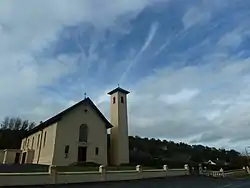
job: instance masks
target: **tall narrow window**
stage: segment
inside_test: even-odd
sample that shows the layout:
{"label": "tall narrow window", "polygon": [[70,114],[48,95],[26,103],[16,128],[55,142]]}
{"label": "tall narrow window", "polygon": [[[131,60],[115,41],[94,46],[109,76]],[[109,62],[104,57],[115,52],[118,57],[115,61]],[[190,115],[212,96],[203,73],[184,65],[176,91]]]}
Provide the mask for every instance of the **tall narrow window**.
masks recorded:
{"label": "tall narrow window", "polygon": [[34,135],[32,139],[31,149],[33,149],[34,139]]}
{"label": "tall narrow window", "polygon": [[46,140],[46,136],[47,132],[45,130],[44,139],[43,146],[45,147]]}
{"label": "tall narrow window", "polygon": [[65,153],[65,158],[68,158],[69,150],[69,145],[66,145],[65,148],[64,155]]}
{"label": "tall narrow window", "polygon": [[37,147],[38,148],[39,147],[40,135],[41,134],[38,134]]}
{"label": "tall narrow window", "polygon": [[27,141],[27,148],[29,148],[29,138]]}
{"label": "tall narrow window", "polygon": [[121,96],[121,103],[124,103],[124,98],[125,97]]}
{"label": "tall narrow window", "polygon": [[99,153],[99,148],[97,146],[95,149],[95,155],[98,155]]}
{"label": "tall narrow window", "polygon": [[88,129],[87,125],[83,124],[82,124],[79,129],[79,142],[87,142],[88,136]]}
{"label": "tall narrow window", "polygon": [[113,97],[113,104],[115,104],[115,97]]}
{"label": "tall narrow window", "polygon": [[26,143],[27,140],[25,139],[23,143],[23,149],[25,149]]}

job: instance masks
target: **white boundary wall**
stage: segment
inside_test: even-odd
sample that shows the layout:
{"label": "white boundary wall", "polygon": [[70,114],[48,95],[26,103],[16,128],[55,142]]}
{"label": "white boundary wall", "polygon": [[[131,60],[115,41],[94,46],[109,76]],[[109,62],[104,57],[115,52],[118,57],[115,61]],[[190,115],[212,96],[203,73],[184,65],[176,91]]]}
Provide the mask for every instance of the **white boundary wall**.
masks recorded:
{"label": "white boundary wall", "polygon": [[57,172],[56,167],[50,165],[49,172],[41,173],[0,173],[0,186],[16,186],[20,185],[21,186],[35,185],[58,184],[82,183],[89,182],[112,181],[134,180],[152,178],[165,178],[169,176],[180,176],[189,175],[189,170],[186,164],[183,169],[168,169],[166,164],[163,167],[163,169],[143,170],[141,166],[137,165],[135,170],[113,171],[106,171],[104,166],[99,166],[99,171],[94,172]]}

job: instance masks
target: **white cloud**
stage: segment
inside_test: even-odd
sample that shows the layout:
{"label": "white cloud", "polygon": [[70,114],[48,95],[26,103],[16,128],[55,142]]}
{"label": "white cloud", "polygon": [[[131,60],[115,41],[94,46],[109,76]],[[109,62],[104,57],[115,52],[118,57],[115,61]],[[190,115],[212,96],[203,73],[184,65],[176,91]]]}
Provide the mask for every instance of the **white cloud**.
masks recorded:
{"label": "white cloud", "polygon": [[198,95],[199,91],[200,90],[195,89],[191,90],[193,89],[182,89],[181,91],[175,94],[169,94],[161,95],[159,98],[159,100],[168,104],[172,104],[179,103],[187,102],[193,98]]}
{"label": "white cloud", "polygon": [[[127,87],[131,92],[128,97],[130,130],[131,134],[137,134],[142,136],[157,137],[182,141],[192,141],[215,144],[222,146],[238,147],[247,143],[250,132],[249,125],[250,117],[249,112],[250,100],[249,89],[250,78],[247,73],[250,69],[250,59],[241,60],[219,51],[215,54],[211,54],[203,57],[200,66],[191,66],[177,69],[169,67],[159,70],[137,83],[133,83]],[[93,23],[97,28],[116,27],[118,16],[127,13],[129,17],[133,17],[146,6],[153,2],[162,0],[139,0],[134,2],[126,0],[114,1],[74,0],[46,0],[42,1],[34,0],[30,1],[26,0],[21,1],[1,0],[0,5],[0,111],[0,119],[7,115],[22,115],[32,120],[40,121],[75,103],[79,98],[68,98],[55,94],[42,92],[41,87],[54,87],[63,78],[77,69],[75,62],[78,57],[73,55],[57,57],[50,59],[40,58],[36,55],[58,38],[58,34],[63,28],[85,22]],[[182,19],[186,29],[198,24],[210,20],[210,11],[194,7],[189,9]],[[109,116],[109,98],[104,90],[94,101],[107,117]],[[144,53],[151,43],[158,28],[158,24],[153,24],[147,39],[140,51]],[[73,80],[78,85],[64,84],[64,94],[69,90],[77,92],[83,88],[81,80]],[[240,43],[241,39],[234,36],[231,41],[221,39],[223,44],[227,46]],[[185,51],[182,55],[184,59],[182,63],[185,64]],[[90,57],[95,60],[99,58],[94,55]]]}
{"label": "white cloud", "polygon": [[[196,140],[196,143],[200,143],[218,146],[233,147],[240,148],[240,143],[249,141],[248,135],[250,134],[249,124],[250,120],[250,113],[249,107],[250,103],[249,86],[244,75],[246,74],[241,67],[248,71],[250,67],[249,59],[243,60],[225,60],[219,64],[214,57],[210,57],[215,61],[210,64],[203,62],[204,66],[193,66],[177,69],[166,68],[156,72],[156,74],[144,79],[131,88],[133,95],[129,96],[129,108],[130,130],[131,134],[137,134],[143,136],[163,138],[189,142]],[[221,58],[217,56],[220,63]]]}
{"label": "white cloud", "polygon": [[219,40],[217,44],[222,47],[237,47],[242,42],[243,38],[243,35],[242,37],[241,33],[234,31],[232,32],[230,32],[226,34]]}
{"label": "white cloud", "polygon": [[206,112],[204,112],[204,116],[206,117],[208,121],[212,121],[219,117],[220,117],[221,113],[221,112],[222,111],[218,110],[214,109],[216,110],[210,110]]}
{"label": "white cloud", "polygon": [[[73,26],[84,22],[93,24],[97,28],[113,27],[117,22],[117,18],[121,15],[126,14],[131,17],[134,16],[146,6],[150,4],[162,0],[139,0],[132,3],[126,0],[116,1],[110,0],[106,1],[78,0],[73,1],[69,0],[46,0],[42,1],[36,0],[25,0],[21,1],[7,0],[1,0],[0,5],[0,84],[1,89],[0,94],[0,119],[7,115],[27,115],[36,121],[49,116],[54,112],[63,107],[68,105],[67,99],[60,98],[60,102],[51,102],[53,97],[41,92],[42,87],[54,87],[62,78],[75,71],[77,57],[66,55],[62,57],[56,57],[52,59],[46,59],[39,57],[41,51],[46,48],[57,39],[61,30],[68,26]],[[44,110],[45,106],[51,110]]]}
{"label": "white cloud", "polygon": [[209,12],[205,9],[201,9],[201,7],[193,7],[189,9],[185,14],[182,21],[183,21],[183,22],[185,29],[187,29],[197,24],[208,21],[210,18],[210,12]]}

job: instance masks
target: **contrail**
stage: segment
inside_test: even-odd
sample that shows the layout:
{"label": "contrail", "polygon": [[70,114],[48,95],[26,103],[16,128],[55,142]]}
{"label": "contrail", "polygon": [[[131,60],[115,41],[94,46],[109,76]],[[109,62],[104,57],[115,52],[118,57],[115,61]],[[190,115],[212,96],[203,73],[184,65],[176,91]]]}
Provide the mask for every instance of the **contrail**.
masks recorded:
{"label": "contrail", "polygon": [[152,24],[147,38],[144,44],[137,55],[135,57],[132,61],[130,61],[126,69],[120,78],[119,83],[122,83],[124,80],[128,72],[129,72],[133,65],[134,65],[138,62],[137,61],[142,54],[148,47],[151,43],[155,35],[159,25],[158,22],[156,22]]}

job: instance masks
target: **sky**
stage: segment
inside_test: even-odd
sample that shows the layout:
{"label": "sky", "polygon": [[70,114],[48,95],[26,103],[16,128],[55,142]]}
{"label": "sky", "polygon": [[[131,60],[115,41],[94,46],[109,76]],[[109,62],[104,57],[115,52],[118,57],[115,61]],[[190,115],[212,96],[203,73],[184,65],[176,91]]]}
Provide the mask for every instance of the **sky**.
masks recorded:
{"label": "sky", "polygon": [[0,0],[0,120],[7,116],[17,116],[38,122],[44,120],[83,99],[85,93],[91,98],[105,116],[109,119],[109,107],[110,99],[107,92],[117,87],[117,83],[123,88],[131,92],[128,97],[129,134],[175,141],[241,150],[250,145],[250,25],[249,19],[250,13],[250,2],[246,0],[133,0],[24,0],[20,1],[8,0]]}

